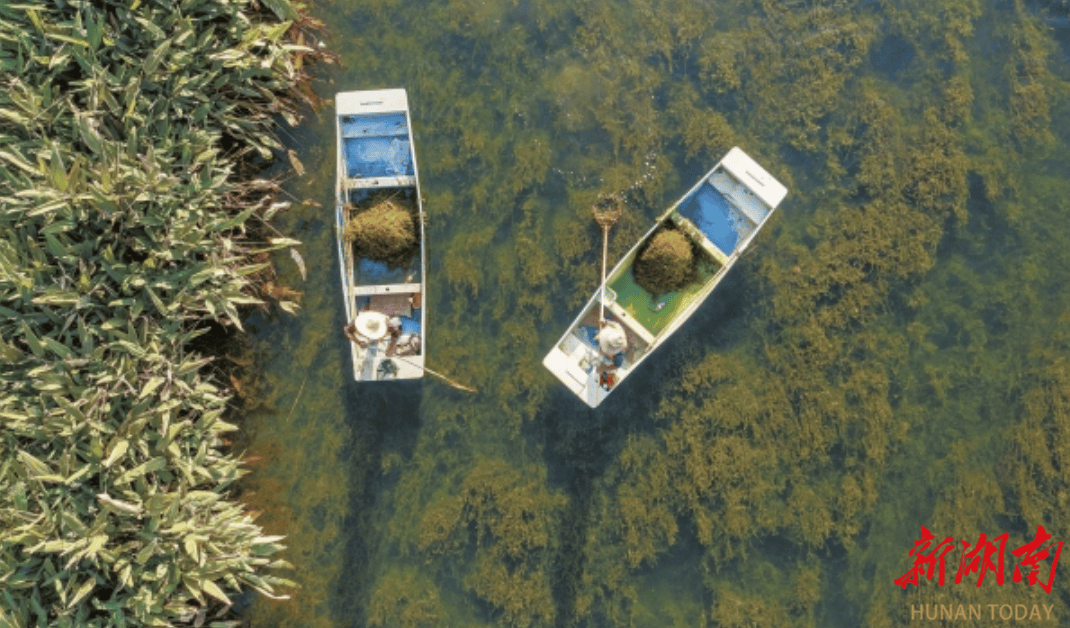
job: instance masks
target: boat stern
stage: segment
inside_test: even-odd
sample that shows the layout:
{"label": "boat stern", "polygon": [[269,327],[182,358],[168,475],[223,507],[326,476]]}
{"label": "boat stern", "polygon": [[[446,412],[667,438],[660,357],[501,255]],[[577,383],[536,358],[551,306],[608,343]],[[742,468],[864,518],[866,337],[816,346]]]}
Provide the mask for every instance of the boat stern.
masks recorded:
{"label": "boat stern", "polygon": [[568,354],[560,345],[554,346],[543,360],[544,367],[552,373],[576,395],[585,401],[589,407],[596,409],[608,394],[598,383],[592,364],[584,368],[583,363],[593,359],[588,348],[581,343],[577,343]]}

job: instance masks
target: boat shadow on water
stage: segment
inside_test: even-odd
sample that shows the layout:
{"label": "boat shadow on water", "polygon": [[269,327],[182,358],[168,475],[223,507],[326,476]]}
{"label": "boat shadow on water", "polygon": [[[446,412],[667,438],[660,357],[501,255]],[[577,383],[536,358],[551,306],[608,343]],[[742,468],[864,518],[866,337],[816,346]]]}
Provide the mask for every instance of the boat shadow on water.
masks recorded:
{"label": "boat shadow on water", "polygon": [[[369,566],[377,563],[380,541],[372,531],[377,529],[374,519],[386,478],[383,472],[386,458],[394,457],[409,461],[413,458],[422,422],[423,380],[398,380],[367,385],[347,377],[342,396],[349,437],[339,455],[338,465],[348,476],[347,480],[352,488],[340,527],[351,532],[335,536],[329,543],[338,545],[331,550],[340,555],[338,572],[330,586],[331,613],[338,625],[352,625],[353,617],[361,617],[366,610],[364,598],[352,595],[352,591],[366,591],[371,589],[377,575]],[[349,363],[349,349],[341,343],[337,359]]]}
{"label": "boat shadow on water", "polygon": [[[727,350],[740,340],[748,326],[743,294],[752,279],[750,265],[744,262],[727,275],[715,298],[708,301],[698,310],[688,324],[666,342],[659,352],[659,359],[647,361],[638,367],[630,384],[595,409],[577,404],[574,396],[568,389],[554,386],[540,412],[524,431],[527,438],[541,440],[549,485],[568,494],[570,505],[562,515],[562,550],[554,566],[554,600],[564,626],[574,610],[579,580],[587,568],[584,549],[593,515],[591,509],[600,490],[597,485],[634,436],[655,433],[661,425],[654,418],[668,385],[679,379],[680,373],[699,358],[695,346],[703,353]],[[685,561],[679,561],[684,569],[695,567]]]}

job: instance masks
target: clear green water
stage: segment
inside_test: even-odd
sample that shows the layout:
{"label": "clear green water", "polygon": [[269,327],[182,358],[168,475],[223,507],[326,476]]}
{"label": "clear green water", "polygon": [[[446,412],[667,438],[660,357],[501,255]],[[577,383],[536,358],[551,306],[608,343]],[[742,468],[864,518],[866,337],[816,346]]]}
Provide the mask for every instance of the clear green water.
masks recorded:
{"label": "clear green water", "polygon": [[[321,92],[404,86],[409,90],[428,225],[429,364],[480,390],[471,396],[434,382],[361,387],[349,381],[332,225],[333,123],[328,109],[288,137],[308,171],[289,185],[294,198],[316,202],[292,211],[280,227],[303,240],[309,278],[303,285],[289,259],[279,259],[280,272],[304,293],[302,314],[251,317],[261,374],[251,387],[244,433],[254,464],[243,492],[269,531],[286,534],[300,589],[288,603],[253,599],[245,612],[252,626],[897,626],[910,624],[910,604],[1056,604],[1053,614],[1065,623],[1070,579],[1061,571],[1051,596],[1018,583],[897,588],[919,526],[964,540],[1008,532],[1015,548],[1041,523],[1057,539],[1070,541],[1070,149],[1070,68],[1064,3],[913,0],[846,2],[561,1],[456,0],[449,2],[321,2],[316,13],[333,29],[327,44],[342,55],[340,65],[326,70]],[[788,186],[791,194],[710,302],[597,411],[591,411],[540,367],[542,357],[598,284],[600,235],[588,209],[599,193],[628,189],[629,207],[611,234],[610,260],[620,257],[661,212],[733,145],[739,145]]]}

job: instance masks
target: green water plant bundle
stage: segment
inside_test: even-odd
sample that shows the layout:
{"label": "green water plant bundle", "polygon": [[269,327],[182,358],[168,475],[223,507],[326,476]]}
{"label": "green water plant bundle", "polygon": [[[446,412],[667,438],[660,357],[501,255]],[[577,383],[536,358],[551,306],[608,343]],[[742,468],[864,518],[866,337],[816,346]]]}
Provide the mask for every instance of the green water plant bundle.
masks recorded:
{"label": "green water plant bundle", "polygon": [[388,263],[392,266],[402,266],[408,264],[418,248],[418,239],[416,230],[417,220],[411,207],[407,206],[404,199],[390,197],[377,200],[368,208],[353,215],[346,226],[345,239],[352,242],[358,256]]}
{"label": "green water plant bundle", "polygon": [[632,268],[637,285],[654,295],[677,291],[683,288],[695,278],[697,259],[691,241],[682,231],[670,228],[663,228],[658,230],[638,252]]}
{"label": "green water plant bundle", "polygon": [[241,329],[240,308],[260,305],[255,278],[264,273],[264,252],[296,246],[296,240],[267,236],[262,225],[287,205],[275,201],[278,183],[252,176],[280,146],[273,127],[279,118],[296,122],[299,109],[310,103],[304,65],[319,53],[300,43],[314,25],[285,0],[257,4],[224,0],[129,3],[102,0],[0,5],[0,289],[0,626],[109,626],[236,625],[231,607],[237,593],[251,589],[276,598],[293,583],[278,575],[281,537],[266,535],[229,491],[243,472],[241,460],[226,450],[222,436],[236,427],[225,420],[231,399],[210,356],[199,354],[194,345],[210,328]]}

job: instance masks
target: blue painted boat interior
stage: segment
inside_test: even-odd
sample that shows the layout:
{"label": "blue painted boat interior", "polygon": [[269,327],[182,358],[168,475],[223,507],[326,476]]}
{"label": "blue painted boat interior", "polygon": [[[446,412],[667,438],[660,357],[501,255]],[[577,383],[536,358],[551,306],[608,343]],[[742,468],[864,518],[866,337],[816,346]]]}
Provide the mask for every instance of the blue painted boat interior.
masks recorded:
{"label": "blue painted boat interior", "polygon": [[348,116],[342,116],[340,121],[343,138],[386,137],[408,135],[406,117],[404,113],[389,113],[385,114],[358,116],[354,115]]}
{"label": "blue painted boat interior", "polygon": [[366,258],[359,258],[354,270],[356,285],[366,286],[371,285],[390,285],[397,284],[418,283],[422,281],[419,265],[419,257],[417,254],[409,268],[389,268],[385,262],[376,261]]}
{"label": "blue painted boat interior", "polygon": [[387,176],[415,175],[407,137],[396,138],[345,139],[346,176],[352,178],[361,178]]}
{"label": "blue painted boat interior", "polygon": [[392,113],[366,116],[343,116],[340,120],[346,164],[346,176],[352,178],[360,178],[386,176],[414,175],[414,171],[409,143],[407,120],[404,113]]}
{"label": "blue painted boat interior", "polygon": [[719,192],[707,182],[700,187],[678,207],[678,213],[687,218],[699,228],[714,245],[727,255],[731,255],[741,239],[750,233],[755,229],[755,225],[738,210]]}

